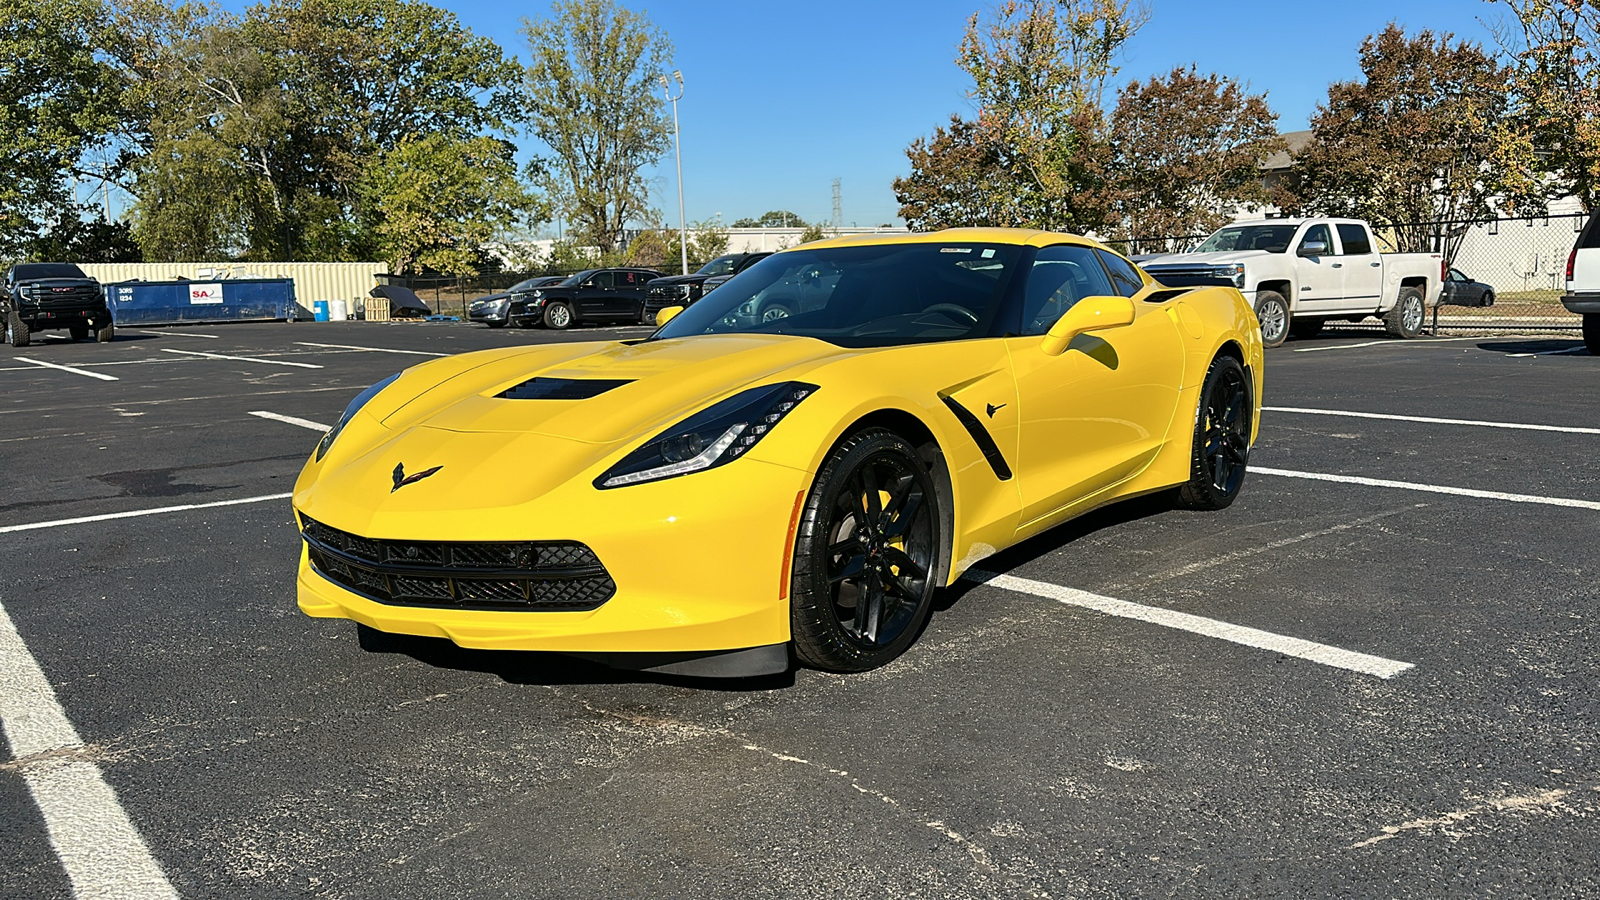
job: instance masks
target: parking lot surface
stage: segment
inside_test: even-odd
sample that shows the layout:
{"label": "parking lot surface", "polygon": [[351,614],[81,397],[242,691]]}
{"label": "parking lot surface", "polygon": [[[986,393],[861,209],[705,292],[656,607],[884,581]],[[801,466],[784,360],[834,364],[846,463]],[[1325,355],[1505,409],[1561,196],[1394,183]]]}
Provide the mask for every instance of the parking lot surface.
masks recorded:
{"label": "parking lot surface", "polygon": [[1400,342],[1341,332],[1269,351],[1263,430],[1241,500],[1223,513],[1186,513],[1149,498],[1104,509],[984,563],[981,573],[944,592],[925,635],[893,665],[854,677],[804,670],[751,684],[639,676],[552,655],[462,650],[440,640],[359,636],[353,623],[312,620],[295,609],[296,532],[285,494],[319,434],[362,387],[428,356],[541,341],[637,338],[645,329],[493,330],[464,325],[345,322],[125,330],[108,346],[46,338],[0,355],[0,704],[11,752],[0,759],[0,896],[342,897],[1571,897],[1600,895],[1599,641],[1600,363],[1572,337],[1488,337]]}

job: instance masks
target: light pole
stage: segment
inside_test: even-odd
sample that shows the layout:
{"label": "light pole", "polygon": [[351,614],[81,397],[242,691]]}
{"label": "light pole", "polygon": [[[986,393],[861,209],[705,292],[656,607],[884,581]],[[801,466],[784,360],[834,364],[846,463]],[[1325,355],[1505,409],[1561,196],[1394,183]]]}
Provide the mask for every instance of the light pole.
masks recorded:
{"label": "light pole", "polygon": [[683,274],[688,276],[686,229],[684,210],[681,156],[681,133],[678,120],[677,101],[683,97],[683,78],[680,71],[675,70],[672,74],[672,79],[676,80],[678,87],[678,96],[671,96],[671,83],[665,74],[660,77],[666,99],[672,104],[673,112],[678,195],[680,211],[680,246]]}

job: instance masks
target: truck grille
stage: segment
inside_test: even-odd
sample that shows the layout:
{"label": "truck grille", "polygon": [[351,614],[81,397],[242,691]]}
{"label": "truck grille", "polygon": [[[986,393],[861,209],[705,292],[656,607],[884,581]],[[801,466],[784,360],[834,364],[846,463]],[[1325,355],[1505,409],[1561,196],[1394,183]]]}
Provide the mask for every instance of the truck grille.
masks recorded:
{"label": "truck grille", "polygon": [[22,288],[24,296],[42,306],[61,305],[81,305],[85,303],[97,303],[100,299],[100,290],[91,286],[52,287],[45,285],[27,285]]}
{"label": "truck grille", "polygon": [[593,552],[579,542],[425,542],[366,538],[336,529],[301,515],[302,532],[313,567],[325,577],[351,591],[383,604],[483,610],[568,611],[593,610],[615,594],[615,583]]}

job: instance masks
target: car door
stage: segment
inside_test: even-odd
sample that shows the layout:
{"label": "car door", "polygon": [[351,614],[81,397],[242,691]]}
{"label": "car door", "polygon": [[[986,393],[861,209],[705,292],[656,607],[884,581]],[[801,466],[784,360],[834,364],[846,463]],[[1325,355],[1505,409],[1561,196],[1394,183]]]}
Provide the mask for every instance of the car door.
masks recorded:
{"label": "car door", "polygon": [[[1326,224],[1319,223],[1308,228],[1295,245],[1295,266],[1298,289],[1295,313],[1323,311],[1338,305],[1343,289],[1341,268],[1334,267],[1338,260],[1331,230]],[[1317,244],[1322,244],[1322,250],[1312,249]]]}
{"label": "car door", "polygon": [[609,271],[601,271],[595,273],[579,285],[575,293],[576,314],[578,318],[586,320],[606,319],[612,317],[607,311],[613,284],[613,273]]}
{"label": "car door", "polygon": [[614,283],[610,306],[611,311],[610,315],[614,318],[637,322],[641,317],[645,295],[644,286],[652,276],[639,271],[629,270],[620,270],[614,273]]}
{"label": "car door", "polygon": [[[1183,346],[1177,326],[1163,305],[1145,301],[1156,286],[1121,278],[1122,290],[1116,288],[1093,248],[1069,244],[1040,248],[1027,277],[1018,336],[1006,339],[1018,396],[1018,475],[1024,531],[1036,531],[1077,503],[1142,471],[1161,449],[1172,421],[1183,371]],[[1062,315],[1087,296],[1131,295],[1136,315],[1132,324],[1077,336],[1062,355],[1051,356],[1042,349],[1042,338]]]}
{"label": "car door", "polygon": [[1377,253],[1366,225],[1361,223],[1337,223],[1335,227],[1339,241],[1339,257],[1334,266],[1341,266],[1343,306],[1350,309],[1376,310],[1379,306],[1383,281],[1383,265],[1381,256]]}

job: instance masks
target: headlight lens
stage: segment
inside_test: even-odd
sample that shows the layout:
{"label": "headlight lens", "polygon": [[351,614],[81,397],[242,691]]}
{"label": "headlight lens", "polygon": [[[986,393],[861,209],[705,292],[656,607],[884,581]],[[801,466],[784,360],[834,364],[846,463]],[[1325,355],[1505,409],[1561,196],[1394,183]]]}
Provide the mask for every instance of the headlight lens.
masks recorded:
{"label": "headlight lens", "polygon": [[317,448],[315,459],[320,461],[349,421],[362,407],[380,392],[399,378],[402,373],[397,372],[369,387],[354,398],[346,408],[334,426],[327,431]]}
{"label": "headlight lens", "polygon": [[597,488],[606,489],[675,477],[720,466],[741,456],[758,442],[804,399],[819,389],[816,385],[799,382],[787,382],[749,389],[711,406],[658,435],[628,455],[593,482]]}
{"label": "headlight lens", "polygon": [[1245,266],[1241,263],[1219,266],[1218,274],[1231,279],[1236,288],[1243,289],[1245,282]]}

